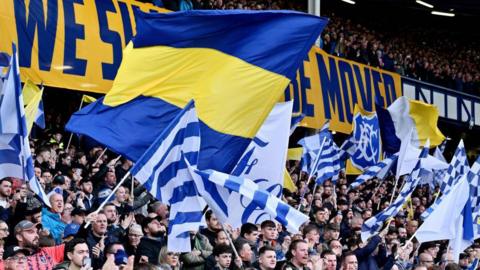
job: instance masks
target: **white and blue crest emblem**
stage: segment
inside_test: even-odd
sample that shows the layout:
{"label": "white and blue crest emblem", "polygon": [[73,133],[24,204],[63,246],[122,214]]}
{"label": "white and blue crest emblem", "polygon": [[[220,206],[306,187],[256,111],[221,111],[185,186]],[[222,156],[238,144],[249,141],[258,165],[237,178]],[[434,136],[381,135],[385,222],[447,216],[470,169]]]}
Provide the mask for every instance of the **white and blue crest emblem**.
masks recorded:
{"label": "white and blue crest emblem", "polygon": [[357,143],[355,151],[351,157],[351,161],[354,166],[359,169],[364,170],[367,168],[376,164],[380,161],[381,153],[381,142],[378,118],[376,114],[369,116],[363,115],[359,113],[354,116],[353,122],[354,128],[353,135],[354,139]]}

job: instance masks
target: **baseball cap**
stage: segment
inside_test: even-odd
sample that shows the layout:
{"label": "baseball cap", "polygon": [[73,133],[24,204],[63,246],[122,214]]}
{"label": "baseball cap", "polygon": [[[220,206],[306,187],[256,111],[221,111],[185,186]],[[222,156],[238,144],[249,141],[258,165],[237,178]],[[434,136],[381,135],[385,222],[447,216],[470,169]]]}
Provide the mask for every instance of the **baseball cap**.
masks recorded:
{"label": "baseball cap", "polygon": [[14,232],[17,233],[21,232],[22,231],[31,229],[36,227],[35,224],[30,221],[26,220],[21,220],[14,228]]}
{"label": "baseball cap", "polygon": [[6,248],[3,255],[3,259],[5,260],[10,257],[14,256],[19,253],[22,253],[26,255],[24,256],[29,256],[30,254],[30,252],[26,249],[24,249],[18,246],[10,246]]}
{"label": "baseball cap", "polygon": [[73,223],[71,223],[67,225],[64,230],[63,238],[66,238],[70,236],[75,236],[79,230],[80,229],[80,225]]}

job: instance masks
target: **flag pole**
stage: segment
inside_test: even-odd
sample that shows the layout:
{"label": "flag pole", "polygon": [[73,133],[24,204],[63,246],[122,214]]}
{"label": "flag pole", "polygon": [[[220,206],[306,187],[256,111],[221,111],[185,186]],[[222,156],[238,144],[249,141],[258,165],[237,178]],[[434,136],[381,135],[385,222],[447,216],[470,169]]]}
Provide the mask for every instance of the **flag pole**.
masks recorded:
{"label": "flag pole", "polygon": [[134,197],[134,179],[132,175],[130,178],[132,183],[131,184],[131,201],[133,207]]}
{"label": "flag pole", "polygon": [[[240,258],[238,253],[237,250],[236,250],[231,237],[230,235],[225,228],[225,225],[224,227],[222,223],[222,229],[225,233],[233,250],[235,257],[236,258]],[[242,264],[243,266],[243,263]]]}
{"label": "flag pole", "polygon": [[[73,133],[70,133],[69,139],[67,144],[66,151],[68,152],[71,142],[73,135]],[[81,110],[82,107],[84,102],[83,97],[83,96],[82,94],[81,102],[78,110]]]}
{"label": "flag pole", "polygon": [[102,157],[108,149],[108,147],[106,147],[102,152],[97,159],[92,165],[92,166],[96,164]]}
{"label": "flag pole", "polygon": [[[314,164],[309,174],[309,177],[307,181],[306,186],[308,189],[308,186],[314,174],[317,171],[316,168],[322,152],[323,151],[323,147],[326,141],[326,137],[325,136],[320,147],[320,150],[315,159]],[[297,210],[300,210],[301,206],[301,202],[303,198],[304,200],[305,194],[307,192],[304,192],[301,196]]]}
{"label": "flag pole", "polygon": [[[131,171],[128,171],[120,181],[117,185],[107,197],[100,205],[97,210],[96,210],[92,213],[98,214],[104,206],[108,203],[110,199],[115,193],[118,189],[125,181],[131,174]],[[90,225],[90,221],[89,221],[85,224],[84,228],[86,228]]]}

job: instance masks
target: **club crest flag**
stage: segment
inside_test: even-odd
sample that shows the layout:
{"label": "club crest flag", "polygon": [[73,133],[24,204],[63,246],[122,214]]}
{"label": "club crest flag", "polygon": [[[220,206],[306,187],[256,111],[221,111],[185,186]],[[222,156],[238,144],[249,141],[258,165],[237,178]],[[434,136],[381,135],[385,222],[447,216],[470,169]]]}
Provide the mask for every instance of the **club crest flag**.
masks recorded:
{"label": "club crest flag", "polygon": [[358,174],[373,165],[378,164],[381,158],[381,142],[379,124],[378,118],[375,112],[369,112],[361,108],[356,104],[354,111],[352,139],[356,144],[354,151],[347,163],[347,174]]}
{"label": "club crest flag", "polygon": [[[235,168],[232,174],[238,176],[246,177],[250,179],[262,189],[275,196],[280,198],[282,194],[286,157],[290,127],[289,123],[292,113],[292,107],[293,101],[276,104],[253,140],[247,148],[244,154]],[[229,224],[239,228],[243,224],[249,222],[259,225],[262,221],[274,218],[263,211],[250,200],[238,194],[231,194],[229,198],[229,205],[232,207],[234,215],[229,216]]]}

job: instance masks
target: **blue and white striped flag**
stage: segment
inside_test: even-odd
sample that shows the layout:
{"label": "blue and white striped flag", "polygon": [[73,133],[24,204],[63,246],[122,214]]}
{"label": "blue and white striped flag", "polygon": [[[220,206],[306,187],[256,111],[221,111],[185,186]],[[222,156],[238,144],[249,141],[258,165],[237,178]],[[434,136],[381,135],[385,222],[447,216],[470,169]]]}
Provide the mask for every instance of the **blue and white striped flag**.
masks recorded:
{"label": "blue and white striped flag", "polygon": [[309,220],[307,216],[266,191],[260,189],[258,185],[248,178],[234,176],[227,174],[211,170],[200,171],[189,166],[199,192],[206,201],[215,214],[226,215],[232,214],[241,215],[245,213],[229,213],[229,209],[225,202],[225,194],[233,192],[237,193],[248,199],[259,209],[268,214],[287,228],[288,232],[297,233],[301,225]]}
{"label": "blue and white striped flag", "polygon": [[389,169],[395,162],[398,158],[398,153],[395,154],[385,159],[384,159],[377,164],[373,166],[370,167],[361,174],[356,179],[350,186],[351,189],[357,188],[359,186],[368,180],[369,180],[377,176],[381,171],[385,170],[389,170]]}
{"label": "blue and white striped flag", "polygon": [[6,177],[14,177],[26,180],[31,190],[40,197],[45,204],[50,207],[49,200],[34,173],[33,164],[28,137],[23,101],[20,76],[18,62],[18,58],[15,45],[13,48],[13,53],[10,59],[10,67],[3,85],[0,100],[0,179]]}
{"label": "blue and white striped flag", "polygon": [[170,206],[168,234],[168,250],[176,252],[191,252],[189,232],[198,230],[199,226],[205,224],[202,222],[203,210],[206,205],[204,200],[199,195],[184,158],[190,162],[193,166],[197,165],[200,146],[200,126],[193,101],[192,100],[170,124],[147,150],[131,169],[132,175],[155,197],[160,201]]}
{"label": "blue and white striped flag", "polygon": [[410,175],[408,175],[404,178],[405,183],[400,193],[393,203],[388,207],[366,221],[363,223],[362,228],[361,237],[363,242],[365,242],[382,227],[383,224],[387,219],[395,217],[402,207],[406,201],[411,195],[417,186],[420,180],[419,176],[420,172],[422,159],[428,157],[428,146],[425,146],[421,152],[418,160],[415,167]]}
{"label": "blue and white striped flag", "polygon": [[335,143],[329,130],[329,122],[327,121],[318,134],[301,139],[298,143],[303,146],[302,165],[302,170],[310,174],[315,175],[317,184],[322,184],[326,179],[332,178],[333,183],[338,179],[338,175],[341,169],[340,162],[339,150]]}
{"label": "blue and white striped flag", "polygon": [[470,168],[468,162],[466,151],[464,145],[463,140],[460,140],[459,144],[450,163],[446,173],[440,186],[440,192],[445,193],[449,191],[452,186],[456,184],[461,177],[468,172]]}
{"label": "blue and white striped flag", "polygon": [[473,211],[472,209],[474,228],[474,239],[480,238],[480,155],[472,165],[470,170],[467,174],[467,179],[470,184],[470,198],[472,205]]}

